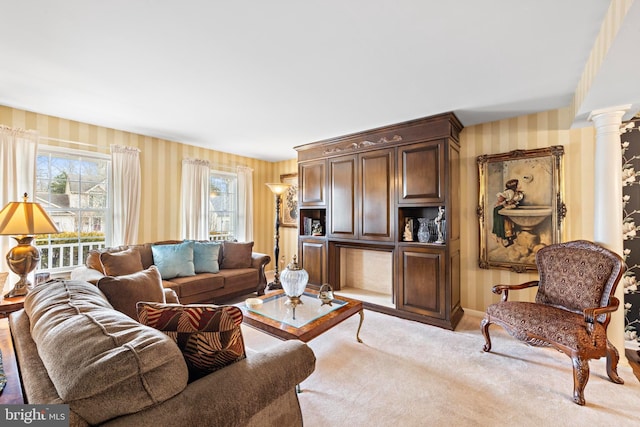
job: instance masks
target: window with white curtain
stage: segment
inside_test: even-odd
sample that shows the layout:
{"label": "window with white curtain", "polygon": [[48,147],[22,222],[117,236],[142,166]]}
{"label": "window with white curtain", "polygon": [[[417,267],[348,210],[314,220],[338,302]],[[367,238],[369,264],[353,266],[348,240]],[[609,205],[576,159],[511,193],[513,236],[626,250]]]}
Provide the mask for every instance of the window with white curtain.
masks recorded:
{"label": "window with white curtain", "polygon": [[237,238],[238,226],[238,183],[237,174],[223,171],[212,170],[210,174],[209,213],[209,232],[210,240],[233,240]]}
{"label": "window with white curtain", "polygon": [[112,206],[110,195],[110,159],[109,155],[55,147],[39,146],[36,161],[36,201],[40,203],[50,216],[61,232],[57,234],[37,236],[36,243],[41,253],[40,269],[54,273],[65,272],[85,263],[86,256],[91,249],[105,247],[110,243],[108,237],[111,226]]}

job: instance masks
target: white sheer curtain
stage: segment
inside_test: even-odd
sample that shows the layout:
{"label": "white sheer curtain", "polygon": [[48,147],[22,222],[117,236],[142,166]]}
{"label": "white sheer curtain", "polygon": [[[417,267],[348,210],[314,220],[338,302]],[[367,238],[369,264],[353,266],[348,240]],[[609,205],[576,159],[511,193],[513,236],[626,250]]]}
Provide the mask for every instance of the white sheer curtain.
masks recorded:
{"label": "white sheer curtain", "polygon": [[238,191],[238,231],[237,239],[241,242],[246,242],[253,241],[253,171],[251,168],[244,166],[239,166],[237,169]]}
{"label": "white sheer curtain", "polygon": [[[10,202],[21,201],[24,193],[28,193],[30,201],[35,201],[35,179],[38,133],[34,131],[27,131],[8,127],[0,125],[0,169],[1,173],[0,190],[0,210]],[[0,271],[10,272],[5,256],[16,243],[7,236],[0,236],[0,256],[1,260]],[[5,285],[5,289],[10,289],[18,279],[13,273]]]}
{"label": "white sheer curtain", "polygon": [[189,159],[183,159],[182,166],[181,197],[182,215],[182,234],[185,239],[203,240],[207,240],[209,235],[208,216],[209,218],[209,188],[210,164],[207,160]]}
{"label": "white sheer curtain", "polygon": [[117,145],[111,145],[113,193],[113,229],[111,245],[116,246],[133,244],[137,243],[140,211],[141,185],[140,150],[136,148]]}

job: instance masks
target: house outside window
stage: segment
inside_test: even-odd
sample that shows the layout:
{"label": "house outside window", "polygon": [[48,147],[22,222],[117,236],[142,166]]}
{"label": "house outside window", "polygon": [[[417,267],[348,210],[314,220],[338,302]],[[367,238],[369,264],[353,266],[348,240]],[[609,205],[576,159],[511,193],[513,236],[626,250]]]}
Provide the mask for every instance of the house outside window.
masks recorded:
{"label": "house outside window", "polygon": [[52,147],[39,147],[36,163],[36,201],[41,204],[53,220],[60,232],[56,234],[36,236],[35,242],[41,252],[40,269],[53,273],[67,272],[78,266],[84,265],[89,250],[105,247],[110,243],[107,238],[111,225],[111,206],[109,186],[110,178],[110,157],[102,154]]}
{"label": "house outside window", "polygon": [[237,174],[219,171],[211,171],[210,175],[209,218],[209,236],[210,240],[233,240],[237,238],[238,224],[238,205]]}

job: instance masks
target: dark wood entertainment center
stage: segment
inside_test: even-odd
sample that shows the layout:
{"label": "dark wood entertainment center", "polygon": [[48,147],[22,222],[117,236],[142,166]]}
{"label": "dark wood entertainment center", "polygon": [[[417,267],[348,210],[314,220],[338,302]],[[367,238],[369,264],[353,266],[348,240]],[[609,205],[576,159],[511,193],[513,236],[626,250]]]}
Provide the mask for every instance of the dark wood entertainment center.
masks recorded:
{"label": "dark wood entertainment center", "polygon": [[[446,113],[307,144],[296,147],[298,154],[299,192],[299,225],[298,252],[301,264],[309,274],[309,285],[316,288],[327,282],[338,292],[341,288],[340,259],[342,248],[389,252],[392,260],[392,290],[393,308],[364,301],[366,308],[450,329],[455,328],[463,313],[460,300],[460,204],[459,135],[463,127],[454,113]],[[445,243],[405,241],[404,232],[407,219],[436,218],[439,208],[444,208],[446,229]],[[321,236],[305,235],[305,222],[319,221],[324,232]]]}

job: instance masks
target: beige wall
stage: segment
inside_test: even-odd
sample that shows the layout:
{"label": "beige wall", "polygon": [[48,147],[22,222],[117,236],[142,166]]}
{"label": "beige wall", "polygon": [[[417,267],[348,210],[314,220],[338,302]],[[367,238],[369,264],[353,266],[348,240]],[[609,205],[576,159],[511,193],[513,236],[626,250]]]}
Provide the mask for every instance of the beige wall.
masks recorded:
{"label": "beige wall", "polygon": [[[490,291],[492,285],[500,283],[519,283],[535,278],[535,274],[518,274],[496,269],[486,270],[478,268],[479,235],[476,208],[478,201],[478,173],[475,159],[478,155],[502,153],[517,149],[529,149],[558,145],[565,146],[564,165],[566,216],[564,223],[564,240],[593,239],[593,174],[595,134],[592,127],[572,130],[557,129],[567,114],[567,110],[554,110],[465,128],[461,133],[462,267],[462,304],[464,308],[481,311],[498,299]],[[143,242],[180,238],[179,207],[181,160],[186,157],[204,159],[223,165],[245,165],[254,169],[254,230],[255,250],[273,255],[273,241],[275,218],[274,196],[263,183],[279,181],[279,175],[297,172],[296,159],[273,163],[139,135],[0,106],[0,124],[18,128],[38,130],[41,136],[85,142],[94,145],[93,151],[107,152],[111,143],[141,148],[142,186],[142,218],[138,241]],[[280,253],[286,264],[297,250],[297,229],[282,227],[280,237]],[[533,299],[533,292],[520,294],[521,299]],[[71,149],[80,147],[68,145]]]}
{"label": "beige wall", "polygon": [[[35,113],[0,105],[0,124],[16,128],[37,130],[41,137],[53,138],[88,143],[91,147],[42,140],[41,144],[108,153],[110,144],[116,144],[139,148],[141,152],[142,192],[141,217],[138,242],[147,242],[181,238],[179,199],[180,191],[181,162],[183,158],[194,158],[207,160],[215,164],[230,166],[244,165],[253,169],[254,199],[254,250],[270,254],[273,258],[273,240],[275,217],[274,196],[263,183],[278,181],[280,175],[297,171],[296,160],[274,163],[202,148],[165,140]],[[286,232],[285,241],[288,255],[291,250],[292,232]],[[12,179],[4,176],[3,179]]]}
{"label": "beige wall", "polygon": [[[592,127],[569,130],[558,129],[559,125],[567,114],[567,110],[556,110],[464,128],[461,134],[461,175],[462,224],[461,228],[462,256],[461,286],[462,307],[483,312],[489,304],[498,300],[498,296],[491,293],[491,287],[496,284],[515,284],[535,279],[535,274],[520,274],[498,269],[487,270],[478,268],[479,246],[479,227],[476,212],[478,201],[478,170],[475,157],[484,154],[494,154],[507,152],[517,149],[530,149],[546,147],[554,145],[563,145],[565,150],[564,161],[564,198],[567,208],[567,215],[563,224],[563,240],[586,239],[593,239],[594,213],[593,176],[595,141],[595,133]],[[529,292],[522,291],[509,294],[511,299],[531,300],[535,295],[535,288]]]}

